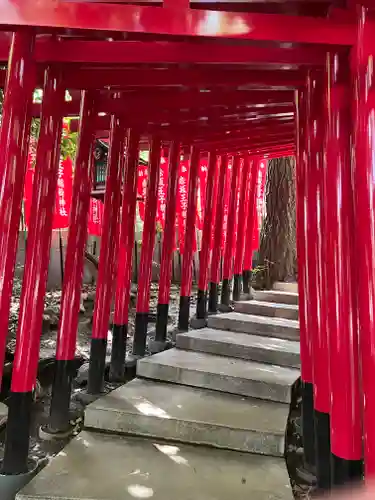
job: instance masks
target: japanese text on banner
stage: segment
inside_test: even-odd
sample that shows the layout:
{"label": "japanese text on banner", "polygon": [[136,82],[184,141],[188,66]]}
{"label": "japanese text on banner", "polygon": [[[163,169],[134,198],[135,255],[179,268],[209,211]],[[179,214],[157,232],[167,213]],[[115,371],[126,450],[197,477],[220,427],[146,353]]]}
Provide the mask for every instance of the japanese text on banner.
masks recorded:
{"label": "japanese text on banner", "polygon": [[159,177],[158,192],[157,215],[157,220],[160,224],[163,229],[165,225],[166,205],[167,186],[168,180],[168,163],[165,158],[161,158]]}
{"label": "japanese text on banner", "polygon": [[203,228],[204,216],[205,212],[206,196],[206,192],[208,169],[208,160],[201,160],[199,171],[199,184],[198,188],[197,209],[197,228],[201,231]]}
{"label": "japanese text on banner", "polygon": [[[69,227],[69,218],[72,196],[73,172],[73,164],[72,159],[69,157],[65,159],[61,158],[59,163],[57,185],[53,223],[53,229],[63,229]],[[24,200],[25,222],[26,226],[28,226],[32,202],[32,190],[35,168],[38,168],[35,164],[35,155],[30,151],[28,157],[28,166],[26,174],[24,192]]]}
{"label": "japanese text on banner", "polygon": [[138,170],[138,174],[137,193],[139,198],[138,205],[140,218],[144,221],[145,215],[145,204],[147,192],[148,180],[148,166],[139,165]]}
{"label": "japanese text on banner", "polygon": [[[185,161],[181,161],[179,169],[178,189],[177,198],[177,211],[176,213],[178,225],[178,236],[180,254],[184,252],[185,239],[186,221],[188,206],[188,193],[189,171],[189,162]],[[194,230],[193,237],[193,250],[195,253],[197,249],[196,234]]]}
{"label": "japanese text on banner", "polygon": [[104,210],[104,205],[101,201],[91,197],[90,202],[89,218],[88,229],[88,234],[95,236],[101,236],[102,232],[102,226]]}

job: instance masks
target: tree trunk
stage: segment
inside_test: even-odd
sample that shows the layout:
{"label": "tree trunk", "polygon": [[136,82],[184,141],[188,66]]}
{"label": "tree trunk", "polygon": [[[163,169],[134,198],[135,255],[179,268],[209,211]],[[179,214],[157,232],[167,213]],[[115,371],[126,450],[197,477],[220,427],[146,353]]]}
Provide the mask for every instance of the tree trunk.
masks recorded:
{"label": "tree trunk", "polygon": [[266,213],[262,226],[258,265],[261,266],[262,272],[257,273],[257,285],[270,289],[275,281],[295,281],[297,272],[296,249],[296,214],[295,191],[295,157],[286,157],[269,161],[268,166],[265,201]]}

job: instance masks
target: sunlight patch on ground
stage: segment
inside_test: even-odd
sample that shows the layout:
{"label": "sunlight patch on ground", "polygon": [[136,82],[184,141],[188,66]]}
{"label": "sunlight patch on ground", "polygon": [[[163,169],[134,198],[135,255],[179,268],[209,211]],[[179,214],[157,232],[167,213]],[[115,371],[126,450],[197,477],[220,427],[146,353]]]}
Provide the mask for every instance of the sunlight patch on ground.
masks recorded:
{"label": "sunlight patch on ground", "polygon": [[135,408],[141,413],[144,415],[149,416],[153,416],[161,418],[169,419],[172,417],[164,411],[164,410],[157,406],[156,406],[152,403],[146,399],[140,397],[138,402],[133,403]]}
{"label": "sunlight patch on ground", "polygon": [[132,497],[137,498],[151,498],[154,494],[153,489],[142,485],[136,484],[132,485],[129,485],[127,489],[128,492]]}
{"label": "sunlight patch on ground", "polygon": [[179,447],[175,446],[167,445],[163,445],[154,443],[155,448],[156,448],[164,454],[168,456],[171,460],[180,465],[184,465],[189,466],[188,460],[178,454],[180,450]]}

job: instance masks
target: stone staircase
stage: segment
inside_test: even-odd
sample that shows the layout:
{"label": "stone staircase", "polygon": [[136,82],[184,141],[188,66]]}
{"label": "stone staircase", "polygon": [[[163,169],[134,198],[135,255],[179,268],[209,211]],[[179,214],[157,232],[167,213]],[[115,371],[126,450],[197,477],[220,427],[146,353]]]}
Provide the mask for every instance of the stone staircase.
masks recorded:
{"label": "stone staircase", "polygon": [[156,500],[225,500],[229,498],[259,500],[291,500],[293,496],[284,459],[284,441],[292,385],[299,376],[299,339],[297,294],[287,288],[264,292],[256,292],[254,301],[236,303],[234,312],[209,317],[207,328],[178,334],[175,348],[138,361],[137,378],[88,406],[85,415],[85,429],[17,496],[17,500],[88,500],[118,500],[136,498],[152,498]]}

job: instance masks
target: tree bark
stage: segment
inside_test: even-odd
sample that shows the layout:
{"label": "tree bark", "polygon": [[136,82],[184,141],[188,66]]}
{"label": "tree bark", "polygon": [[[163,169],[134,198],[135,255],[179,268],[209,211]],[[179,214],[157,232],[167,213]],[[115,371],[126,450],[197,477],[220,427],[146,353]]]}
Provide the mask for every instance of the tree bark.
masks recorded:
{"label": "tree bark", "polygon": [[296,242],[296,212],[295,189],[295,157],[286,157],[269,161],[268,166],[265,201],[266,213],[262,226],[258,265],[261,266],[262,271],[257,274],[257,285],[270,289],[275,281],[293,281],[297,278]]}

